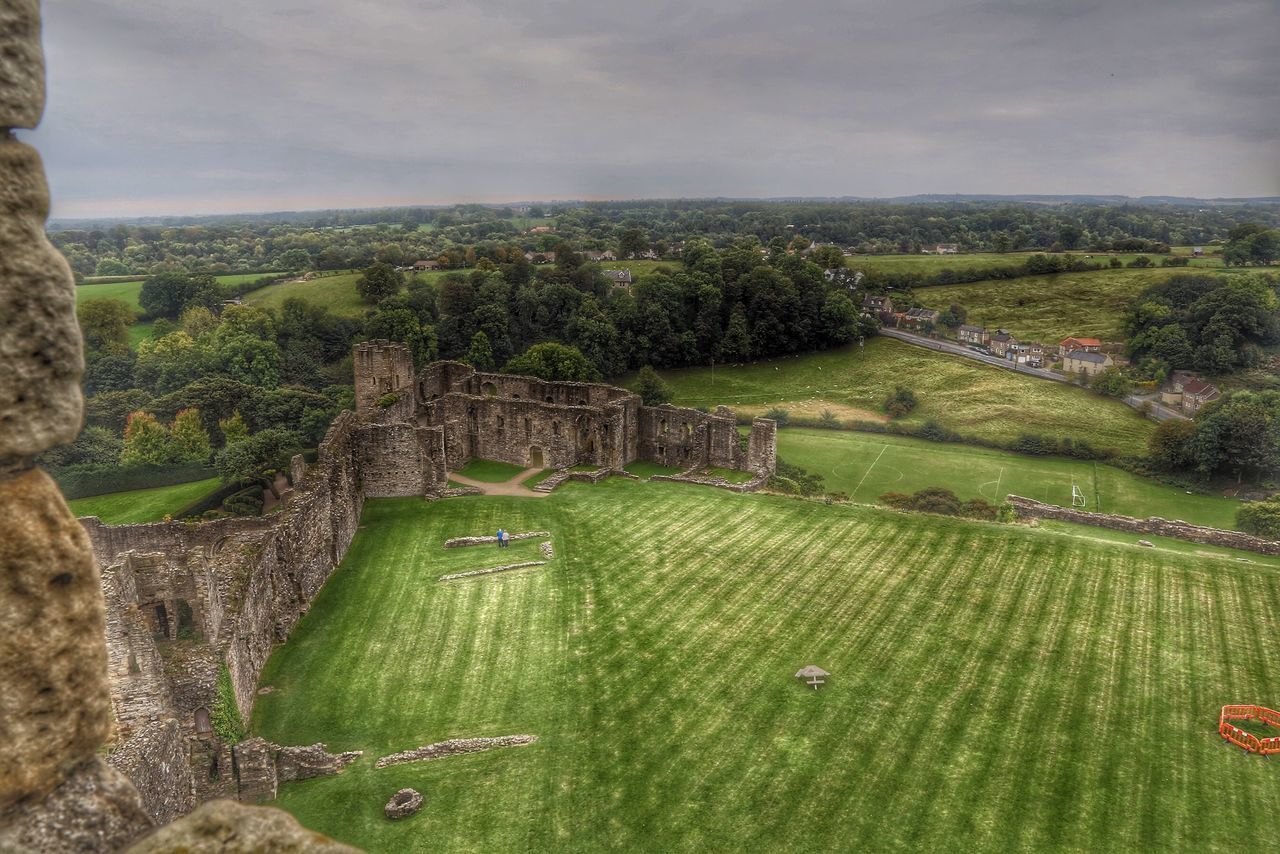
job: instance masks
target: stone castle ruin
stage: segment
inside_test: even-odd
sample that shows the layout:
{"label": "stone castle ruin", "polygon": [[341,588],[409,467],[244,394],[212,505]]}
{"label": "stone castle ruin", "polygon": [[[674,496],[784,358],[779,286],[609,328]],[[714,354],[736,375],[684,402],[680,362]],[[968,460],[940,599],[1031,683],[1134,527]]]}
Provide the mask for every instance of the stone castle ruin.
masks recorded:
{"label": "stone castle ruin", "polygon": [[214,732],[220,680],[229,681],[240,716],[249,720],[263,666],[275,645],[285,640],[351,544],[366,497],[418,496],[433,500],[446,490],[448,475],[475,457],[554,469],[586,464],[613,471],[639,459],[690,470],[716,466],[769,475],[776,465],[775,422],[756,418],[746,443],[740,441],[735,417],[723,407],[713,414],[670,406],[645,407],[636,394],[605,384],[559,382],[481,372],[461,363],[437,362],[415,374],[408,347],[377,340],[355,347],[356,412],[343,412],[331,426],[313,463],[296,456],[281,510],[265,517],[108,526],[91,517],[81,520],[101,569],[106,608],[107,664],[117,749],[109,761],[138,787],[146,811],[158,822],[168,821],[215,797],[253,801],[274,798],[278,782],[298,778],[293,753],[308,749],[307,774],[336,773],[347,761],[322,749],[281,747],[255,739],[234,746]]}

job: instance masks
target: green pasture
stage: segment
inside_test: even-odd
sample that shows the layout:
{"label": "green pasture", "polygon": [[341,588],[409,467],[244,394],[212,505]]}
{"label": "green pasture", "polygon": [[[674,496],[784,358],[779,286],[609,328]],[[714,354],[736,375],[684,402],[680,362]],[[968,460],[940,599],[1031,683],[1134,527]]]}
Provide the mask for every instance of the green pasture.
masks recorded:
{"label": "green pasture", "polygon": [[140,312],[141,308],[138,298],[143,282],[138,281],[115,282],[103,284],[84,284],[76,286],[75,295],[77,304],[92,299],[111,299],[126,303],[134,310]]}
{"label": "green pasture", "polygon": [[296,297],[318,306],[322,306],[337,315],[355,317],[361,316],[370,308],[360,299],[355,284],[361,273],[350,273],[341,275],[323,276],[307,280],[286,281],[255,290],[245,297],[247,303],[264,308],[282,309],[285,300]]}
{"label": "green pasture", "polygon": [[503,462],[476,458],[469,461],[457,474],[482,482],[493,483],[500,483],[508,481],[525,470],[523,467]]}
{"label": "green pasture", "polygon": [[962,499],[981,498],[998,505],[1009,493],[1065,507],[1072,506],[1072,483],[1079,487],[1092,511],[1140,517],[1157,516],[1215,527],[1232,528],[1239,501],[1219,496],[1192,494],[1103,464],[1052,457],[1033,457],[977,447],[870,433],[788,427],[778,432],[778,451],[783,460],[824,476],[827,491],[845,492],[853,501],[873,502],[886,492],[910,493],[933,486],[948,488]]}
{"label": "green pasture", "polygon": [[106,524],[129,524],[158,521],[218,488],[220,481],[217,477],[203,480],[168,486],[122,492],[70,500],[68,504],[76,517],[97,516]]}
{"label": "green pasture", "polygon": [[[1272,567],[1030,529],[686,486],[617,480],[566,485],[544,501],[492,496],[427,503],[415,498],[368,501],[351,551],[263,673],[273,692],[256,698],[252,729],[272,742],[366,751],[341,775],[281,785],[277,802],[309,827],[374,852],[450,851],[1265,851],[1280,846],[1278,765],[1223,747],[1214,730],[1222,703],[1275,703],[1280,689],[1280,649],[1264,640],[1280,618],[1280,574]],[[442,549],[445,538],[498,529],[553,531],[557,557],[544,567],[445,583],[438,576],[523,559],[536,547]],[[535,745],[374,769],[377,757],[454,737],[536,734]],[[408,785],[426,795],[423,811],[398,823],[382,817],[386,799]],[[792,675],[809,663],[833,674],[820,692],[804,687]]]}
{"label": "green pasture", "polygon": [[[1123,404],[1071,385],[1043,380],[920,348],[890,338],[874,337],[861,348],[856,346],[740,365],[661,371],[674,390],[676,405],[713,407],[723,403],[744,414],[760,414],[777,405],[792,413],[816,418],[825,408],[842,420],[884,420],[883,403],[898,384],[913,389],[920,405],[902,421],[915,425],[931,419],[961,434],[1008,442],[1025,433],[1084,439],[1099,448],[1114,448],[1124,453],[1143,454],[1154,424]],[[634,383],[635,374],[621,378],[624,384]]]}
{"label": "green pasture", "polygon": [[[913,254],[857,255],[845,257],[845,264],[849,269],[860,270],[867,273],[876,272],[899,274],[912,273],[931,275],[943,269],[962,271],[978,268],[985,269],[996,267],[1009,268],[1021,266],[1034,254],[1054,255],[1055,253],[1033,252],[986,253],[979,252],[948,255]],[[1084,253],[1072,253],[1073,257],[1082,257]]]}
{"label": "green pasture", "polygon": [[1024,277],[1010,280],[985,280],[969,284],[918,288],[913,292],[917,300],[942,311],[955,302],[968,310],[968,323],[1009,330],[1019,339],[1054,344],[1068,336],[1093,337],[1113,341],[1124,339],[1124,319],[1136,296],[1147,287],[1188,271],[1184,268],[1154,268],[1109,270]]}

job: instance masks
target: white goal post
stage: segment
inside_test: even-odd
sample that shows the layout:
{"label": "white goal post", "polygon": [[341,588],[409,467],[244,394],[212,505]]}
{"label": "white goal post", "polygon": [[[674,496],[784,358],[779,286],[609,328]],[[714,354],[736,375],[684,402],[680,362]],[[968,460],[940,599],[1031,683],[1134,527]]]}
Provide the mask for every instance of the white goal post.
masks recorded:
{"label": "white goal post", "polygon": [[1087,507],[1087,500],[1085,496],[1073,479],[1072,486],[1072,507]]}

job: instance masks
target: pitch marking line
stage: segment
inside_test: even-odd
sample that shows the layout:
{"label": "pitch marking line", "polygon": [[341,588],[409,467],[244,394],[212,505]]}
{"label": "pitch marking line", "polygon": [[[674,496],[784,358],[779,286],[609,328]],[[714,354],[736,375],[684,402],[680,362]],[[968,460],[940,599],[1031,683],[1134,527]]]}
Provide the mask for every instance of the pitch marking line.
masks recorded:
{"label": "pitch marking line", "polygon": [[1000,501],[1000,485],[1003,476],[1004,466],[1001,466],[996,483],[993,501]]}
{"label": "pitch marking line", "polygon": [[882,448],[879,454],[868,468],[853,491],[850,495],[851,499],[855,495],[865,481],[867,477],[883,455],[889,446],[887,442]]}

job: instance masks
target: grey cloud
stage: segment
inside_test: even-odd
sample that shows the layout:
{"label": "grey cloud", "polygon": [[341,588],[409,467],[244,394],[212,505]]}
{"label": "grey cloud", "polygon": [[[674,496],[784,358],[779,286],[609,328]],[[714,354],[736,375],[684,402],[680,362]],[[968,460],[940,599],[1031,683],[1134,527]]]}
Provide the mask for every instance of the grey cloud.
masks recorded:
{"label": "grey cloud", "polygon": [[1277,125],[1280,11],[1271,0],[1083,2],[828,0],[638,3],[629,0],[472,0],[464,2],[297,0],[45,0],[45,33],[51,96],[44,126],[32,136],[45,154],[59,215],[94,215],[535,198],[728,195],[891,195],[921,192],[1097,192],[1199,195],[1280,194]]}

